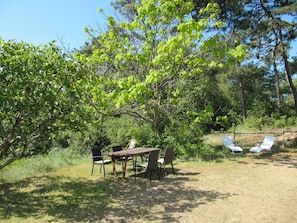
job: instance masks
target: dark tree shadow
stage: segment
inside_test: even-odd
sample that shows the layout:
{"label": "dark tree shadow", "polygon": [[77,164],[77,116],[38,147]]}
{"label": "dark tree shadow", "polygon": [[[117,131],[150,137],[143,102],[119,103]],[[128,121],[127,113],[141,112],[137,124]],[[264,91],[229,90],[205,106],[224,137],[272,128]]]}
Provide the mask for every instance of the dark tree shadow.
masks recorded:
{"label": "dark tree shadow", "polygon": [[[1,206],[0,211],[0,218],[6,220],[13,218],[26,218],[30,217],[37,220],[43,216],[48,216],[54,221],[79,222],[99,222],[105,219],[105,216],[113,216],[114,219],[108,219],[108,222],[127,222],[133,219],[143,219],[147,221],[157,220],[163,222],[180,222],[172,217],[174,213],[190,212],[195,208],[213,201],[225,199],[233,194],[226,193],[224,194],[211,190],[203,190],[186,187],[185,182],[198,180],[192,177],[200,174],[198,173],[181,174],[183,173],[157,180],[153,180],[151,185],[143,176],[113,179],[113,177],[106,177],[105,179],[96,181],[82,178],[73,178],[45,176],[28,178],[14,183],[4,183],[0,184],[0,190],[1,194],[0,201]],[[154,208],[158,206],[162,208],[157,214]]]}
{"label": "dark tree shadow", "polygon": [[275,158],[272,158],[272,162],[273,161],[275,166],[287,166],[289,168],[297,168],[297,159],[296,155],[288,154],[283,154],[285,155],[280,155]]}
{"label": "dark tree shadow", "polygon": [[286,148],[283,148],[282,149],[280,141],[273,146],[271,152],[267,152],[262,154],[258,156],[252,156],[254,157],[256,161],[255,164],[264,165],[269,165],[269,163],[273,163],[276,166],[286,166],[289,168],[297,168],[297,162],[296,151],[292,151]]}

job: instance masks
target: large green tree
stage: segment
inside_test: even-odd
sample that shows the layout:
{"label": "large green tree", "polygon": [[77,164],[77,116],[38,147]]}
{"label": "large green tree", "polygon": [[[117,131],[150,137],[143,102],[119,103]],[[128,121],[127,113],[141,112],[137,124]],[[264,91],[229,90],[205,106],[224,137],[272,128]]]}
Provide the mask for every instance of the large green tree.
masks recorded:
{"label": "large green tree", "polygon": [[[158,0],[145,0],[132,6],[136,13],[132,20],[118,22],[112,17],[108,17],[109,30],[98,37],[98,44],[94,46],[91,56],[78,54],[79,59],[88,63],[96,68],[96,75],[97,81],[92,92],[93,105],[97,105],[97,108],[110,108],[101,111],[116,114],[128,114],[150,123],[159,137],[163,134],[166,129],[178,128],[178,124],[189,119],[189,123],[183,125],[188,127],[188,131],[195,132],[198,122],[203,122],[210,110],[205,104],[200,108],[187,106],[194,110],[188,111],[178,100],[188,100],[189,105],[194,98],[182,98],[187,96],[183,91],[195,76],[199,76],[211,68],[222,67],[230,62],[243,60],[245,53],[245,48],[240,44],[231,49],[226,46],[224,37],[218,34],[214,35],[204,35],[206,29],[223,25],[217,18],[220,10],[217,4],[209,4],[200,10],[200,18],[198,22],[190,16],[194,6],[192,1],[176,0],[172,1]],[[192,123],[194,129],[189,129]],[[217,58],[212,60],[207,58]]]}
{"label": "large green tree", "polygon": [[44,46],[35,46],[24,42],[6,41],[0,40],[0,142],[0,168],[19,158],[41,152],[46,152],[51,145],[52,139],[59,130],[69,128],[78,130],[83,122],[83,115],[82,92],[83,86],[78,65],[52,43]]}

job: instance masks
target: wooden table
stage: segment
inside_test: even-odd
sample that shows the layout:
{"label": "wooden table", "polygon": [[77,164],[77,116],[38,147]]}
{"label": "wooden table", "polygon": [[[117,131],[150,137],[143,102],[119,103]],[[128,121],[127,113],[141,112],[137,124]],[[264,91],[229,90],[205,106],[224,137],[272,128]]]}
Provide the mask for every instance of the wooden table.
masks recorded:
{"label": "wooden table", "polygon": [[123,178],[125,178],[126,171],[127,161],[129,158],[130,157],[147,154],[151,152],[152,151],[159,150],[159,148],[148,148],[138,147],[136,148],[123,150],[114,152],[108,153],[108,156],[110,156],[112,160],[114,177],[116,178],[117,176],[115,164],[116,160],[121,159],[123,160],[123,166],[122,164],[123,174]]}

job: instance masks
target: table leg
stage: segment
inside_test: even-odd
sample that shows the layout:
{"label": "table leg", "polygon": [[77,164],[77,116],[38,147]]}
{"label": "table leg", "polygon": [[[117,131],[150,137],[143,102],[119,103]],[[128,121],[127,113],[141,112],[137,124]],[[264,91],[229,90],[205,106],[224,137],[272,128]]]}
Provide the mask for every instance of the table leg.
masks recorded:
{"label": "table leg", "polygon": [[112,160],[113,170],[114,178],[117,178],[116,168],[115,163],[116,161],[113,157]]}
{"label": "table leg", "polygon": [[125,158],[122,162],[123,178],[125,178],[126,172],[127,163],[128,157],[125,157]]}

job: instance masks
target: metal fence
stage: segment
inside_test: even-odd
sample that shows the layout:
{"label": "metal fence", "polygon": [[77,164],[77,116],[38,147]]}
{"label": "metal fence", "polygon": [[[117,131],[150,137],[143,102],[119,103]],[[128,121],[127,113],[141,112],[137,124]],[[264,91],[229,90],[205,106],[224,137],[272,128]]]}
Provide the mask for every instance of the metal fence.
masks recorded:
{"label": "metal fence", "polygon": [[[282,143],[284,147],[291,147],[292,144],[296,146],[297,144],[297,130],[282,130],[284,131],[274,132],[273,131],[267,132],[238,132],[234,131],[232,132],[234,141],[236,141],[236,136],[241,135],[271,135],[277,137],[282,137]],[[285,137],[289,134],[292,135],[292,133],[296,133],[295,138],[294,135],[291,139],[290,137]]]}

